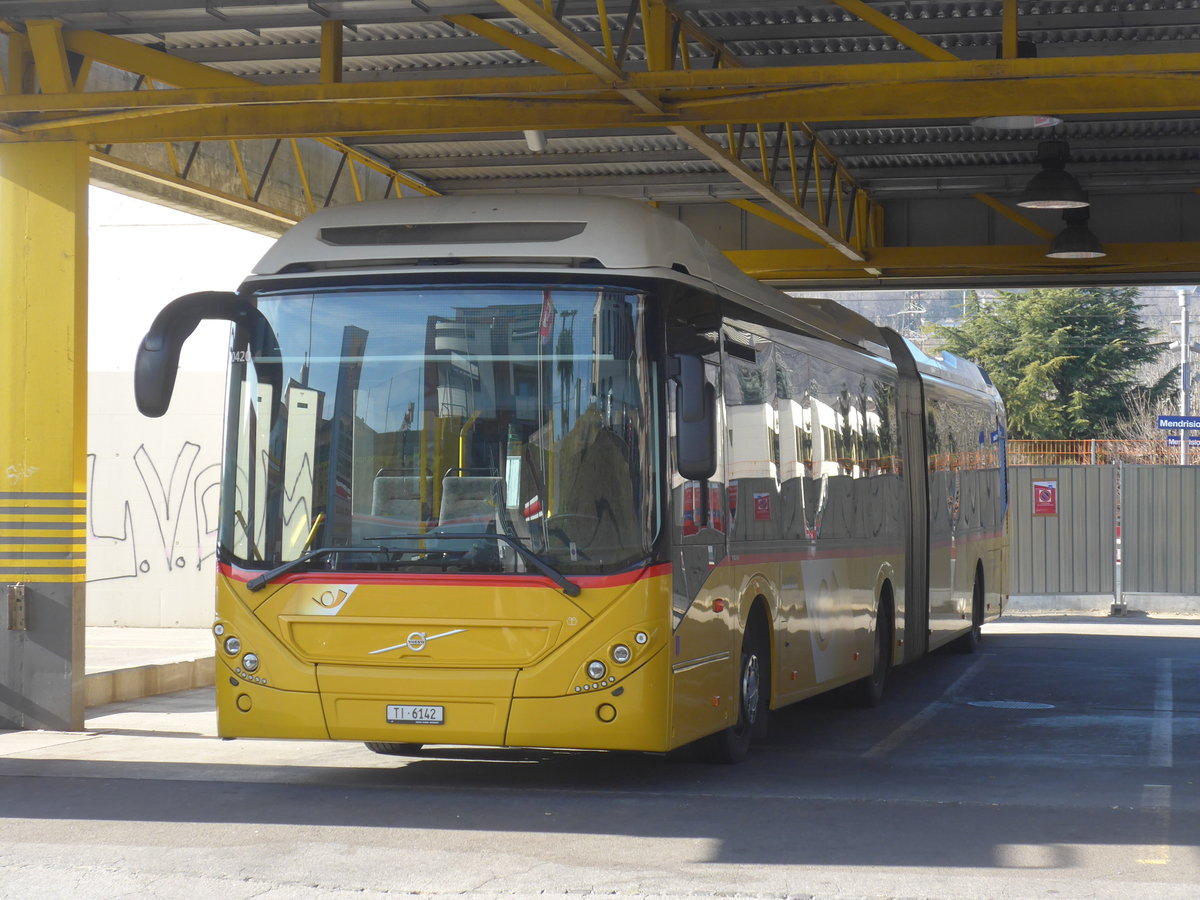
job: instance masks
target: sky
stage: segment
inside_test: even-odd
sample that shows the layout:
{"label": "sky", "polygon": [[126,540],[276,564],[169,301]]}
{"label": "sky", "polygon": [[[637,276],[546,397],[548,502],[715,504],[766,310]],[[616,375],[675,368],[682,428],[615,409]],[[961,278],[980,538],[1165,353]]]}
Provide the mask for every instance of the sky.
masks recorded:
{"label": "sky", "polygon": [[[159,310],[176,297],[199,290],[234,290],[272,243],[271,238],[92,186],[89,191],[89,370],[99,372],[132,371],[138,345]],[[225,371],[228,322],[202,322],[184,346],[180,368],[197,371]]]}

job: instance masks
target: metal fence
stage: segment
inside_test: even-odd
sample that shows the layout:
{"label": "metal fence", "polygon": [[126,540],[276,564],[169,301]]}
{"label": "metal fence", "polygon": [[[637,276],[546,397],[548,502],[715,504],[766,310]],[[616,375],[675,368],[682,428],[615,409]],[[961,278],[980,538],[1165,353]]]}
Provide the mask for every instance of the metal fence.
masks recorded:
{"label": "metal fence", "polygon": [[[1011,593],[1019,595],[1115,595],[1116,533],[1116,466],[1027,466],[1009,468],[1011,543]],[[1038,503],[1039,493],[1053,498],[1053,502]]]}
{"label": "metal fence", "polygon": [[1121,466],[1121,513],[1123,546],[1122,575],[1122,592],[1176,595],[1200,595],[1200,467],[1170,466]]}
{"label": "metal fence", "polygon": [[1011,544],[1011,593],[1018,595],[1108,595],[1120,603],[1126,594],[1143,594],[1200,597],[1200,467],[1172,465],[1018,465],[1009,468]]}
{"label": "metal fence", "polygon": [[[1109,465],[1119,463],[1146,465],[1175,464],[1179,462],[1180,451],[1177,444],[1170,444],[1166,438],[1152,440],[1011,440],[1007,441],[1008,463],[1013,466],[1092,465]],[[1200,463],[1200,450],[1190,455]]]}

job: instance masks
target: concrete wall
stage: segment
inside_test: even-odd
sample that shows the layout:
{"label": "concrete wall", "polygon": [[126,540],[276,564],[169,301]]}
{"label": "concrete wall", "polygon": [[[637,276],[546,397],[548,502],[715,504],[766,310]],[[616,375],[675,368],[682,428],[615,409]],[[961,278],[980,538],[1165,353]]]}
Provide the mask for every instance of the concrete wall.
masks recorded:
{"label": "concrete wall", "polygon": [[87,625],[207,627],[212,620],[222,413],[225,375],[212,372],[180,372],[170,412],[159,420],[148,420],[135,409],[131,372],[91,373],[89,412],[88,534]]}
{"label": "concrete wall", "polygon": [[185,345],[171,410],[160,419],[147,419],[139,414],[133,400],[132,371],[137,347],[157,312],[175,297],[198,290],[235,288],[272,241],[232,227],[92,188],[89,200],[89,332],[88,521],[86,625],[208,627],[213,617],[217,491],[229,326],[221,322],[202,322]]}

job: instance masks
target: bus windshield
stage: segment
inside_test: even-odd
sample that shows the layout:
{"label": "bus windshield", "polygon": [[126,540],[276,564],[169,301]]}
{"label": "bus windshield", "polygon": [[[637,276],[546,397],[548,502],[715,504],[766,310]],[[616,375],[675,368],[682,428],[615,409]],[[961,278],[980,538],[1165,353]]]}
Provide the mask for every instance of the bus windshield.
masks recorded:
{"label": "bus windshield", "polygon": [[270,569],[311,554],[313,566],[348,571],[428,571],[537,572],[537,560],[559,572],[600,574],[628,569],[647,559],[659,527],[655,368],[646,355],[644,293],[608,286],[403,286],[262,293],[256,300],[261,316],[237,329],[232,348],[220,543],[222,558],[247,568]]}

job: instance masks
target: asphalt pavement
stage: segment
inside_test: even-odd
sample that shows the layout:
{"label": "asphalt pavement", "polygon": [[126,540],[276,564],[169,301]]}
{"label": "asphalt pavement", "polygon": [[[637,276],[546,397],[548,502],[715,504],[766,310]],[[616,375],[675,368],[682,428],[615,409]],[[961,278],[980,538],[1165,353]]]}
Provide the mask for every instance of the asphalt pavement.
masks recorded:
{"label": "asphalt pavement", "polygon": [[0,732],[0,897],[376,898],[645,897],[1012,898],[1195,898],[1200,871],[1200,619],[1021,616],[987,626],[981,651],[971,656],[938,654],[892,673],[884,705],[876,710],[847,709],[825,699],[773,713],[770,735],[741,766],[714,766],[672,756],[435,746],[412,758],[375,756],[359,744],[217,739],[210,687],[92,709],[84,733]]}

